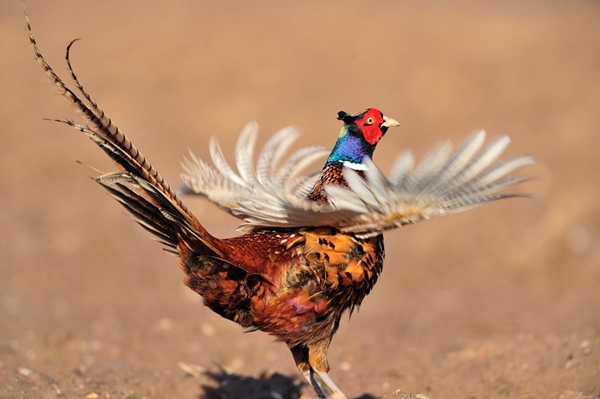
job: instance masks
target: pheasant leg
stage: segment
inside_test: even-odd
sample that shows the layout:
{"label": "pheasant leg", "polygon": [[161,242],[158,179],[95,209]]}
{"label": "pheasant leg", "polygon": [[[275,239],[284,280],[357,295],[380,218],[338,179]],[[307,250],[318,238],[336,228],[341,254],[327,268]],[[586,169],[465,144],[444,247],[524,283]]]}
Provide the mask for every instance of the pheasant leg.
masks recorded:
{"label": "pheasant leg", "polygon": [[315,378],[315,372],[309,364],[308,359],[308,349],[303,346],[299,345],[294,347],[290,347],[296,365],[306,380],[316,393],[320,399],[327,399],[328,396],[323,390]]}
{"label": "pheasant leg", "polygon": [[[295,361],[298,368],[320,399],[347,399],[347,397],[333,381],[326,371],[320,371],[319,369],[329,370],[326,359],[326,353],[329,342],[323,341],[308,348],[302,345],[295,346],[290,348]],[[331,395],[326,394],[324,387],[331,392]],[[313,360],[313,364],[310,365],[309,358]]]}
{"label": "pheasant leg", "polygon": [[321,371],[315,371],[323,383],[333,394],[328,398],[335,399],[347,399],[347,397],[333,381],[327,372]]}

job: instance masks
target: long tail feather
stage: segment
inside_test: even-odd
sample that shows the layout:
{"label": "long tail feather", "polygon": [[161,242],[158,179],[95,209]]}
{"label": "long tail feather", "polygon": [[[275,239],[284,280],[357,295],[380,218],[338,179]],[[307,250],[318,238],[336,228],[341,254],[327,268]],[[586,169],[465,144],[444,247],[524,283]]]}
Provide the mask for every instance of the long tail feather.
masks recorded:
{"label": "long tail feather", "polygon": [[188,212],[186,208],[170,187],[146,159],[143,155],[120,130],[90,96],[81,84],[73,70],[70,59],[70,51],[73,45],[78,39],[71,41],[67,47],[65,57],[69,72],[78,90],[84,98],[89,104],[80,98],[76,93],[66,86],[62,79],[58,76],[44,58],[33,35],[31,26],[27,12],[24,7],[26,25],[30,42],[33,49],[35,58],[41,65],[46,75],[50,78],[54,85],[58,87],[62,95],[68,100],[83,114],[85,118],[97,128],[97,133],[108,141],[123,149],[127,153],[129,158],[135,161],[139,167],[138,170],[143,176],[153,182],[172,199],[184,212]]}
{"label": "long tail feather", "polygon": [[67,47],[65,57],[69,73],[76,87],[76,91],[69,88],[44,58],[33,35],[28,15],[23,2],[26,25],[30,43],[34,51],[35,58],[41,65],[45,73],[59,90],[61,95],[69,101],[87,120],[91,126],[84,126],[69,120],[58,120],[85,134],[96,144],[115,162],[122,172],[105,174],[95,179],[109,194],[125,207],[135,221],[152,234],[173,253],[178,245],[178,232],[183,232],[189,237],[195,238],[211,251],[215,252],[215,238],[209,234],[145,157],[121,131],[91,97],[80,82],[72,67],[70,53],[73,45],[78,39],[71,41]]}

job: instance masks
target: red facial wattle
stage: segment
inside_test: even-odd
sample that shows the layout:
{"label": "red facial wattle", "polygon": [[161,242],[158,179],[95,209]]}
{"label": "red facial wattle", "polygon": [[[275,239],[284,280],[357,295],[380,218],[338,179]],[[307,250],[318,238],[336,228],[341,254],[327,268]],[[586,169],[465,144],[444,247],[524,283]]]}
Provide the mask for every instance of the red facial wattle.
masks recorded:
{"label": "red facial wattle", "polygon": [[361,118],[356,121],[357,126],[361,128],[365,141],[370,144],[374,145],[378,143],[385,133],[382,129],[381,126],[384,121],[382,113],[378,110],[373,108],[370,108],[365,112]]}
{"label": "red facial wattle", "polygon": [[383,136],[383,132],[377,124],[373,124],[373,125],[364,126],[362,129],[365,140],[366,141],[370,144],[373,145],[377,144]]}

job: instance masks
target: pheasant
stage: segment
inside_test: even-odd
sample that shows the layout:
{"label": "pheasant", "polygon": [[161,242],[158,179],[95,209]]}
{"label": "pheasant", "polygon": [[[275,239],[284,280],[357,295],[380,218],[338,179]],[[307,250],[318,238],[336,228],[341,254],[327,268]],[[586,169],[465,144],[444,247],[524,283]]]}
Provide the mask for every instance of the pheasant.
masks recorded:
{"label": "pheasant", "polygon": [[[184,162],[183,187],[178,193],[170,187],[142,154],[101,109],[84,88],[75,74],[70,61],[71,41],[66,50],[67,67],[76,89],[70,89],[45,60],[34,38],[28,16],[25,12],[28,34],[36,59],[62,95],[76,107],[88,122],[85,126],[70,120],[58,120],[85,134],[115,162],[120,171],[100,175],[94,179],[128,211],[130,216],[177,257],[177,263],[185,274],[185,284],[200,295],[211,310],[249,330],[262,330],[287,345],[299,370],[320,398],[347,398],[328,375],[327,350],[344,313],[355,310],[374,286],[382,270],[384,258],[383,231],[448,213],[462,211],[494,200],[523,195],[503,192],[504,188],[529,180],[526,176],[508,176],[512,171],[534,161],[529,156],[519,156],[503,162],[497,160],[510,141],[505,137],[496,138],[482,150],[485,135],[482,131],[473,135],[454,151],[449,143],[440,144],[415,168],[413,156],[407,151],[398,157],[388,178],[372,162],[373,151],[388,129],[399,124],[373,107],[357,114],[337,113],[344,126],[321,171],[317,173],[301,174],[306,166],[328,153],[323,147],[307,147],[296,151],[284,162],[280,162],[300,133],[294,128],[282,129],[267,142],[254,162],[254,149],[259,128],[253,122],[242,131],[236,146],[237,173],[228,163],[215,139],[209,144],[215,168],[193,154]],[[204,196],[224,210],[243,220],[240,236],[224,239],[213,237],[180,200],[180,193]]]}

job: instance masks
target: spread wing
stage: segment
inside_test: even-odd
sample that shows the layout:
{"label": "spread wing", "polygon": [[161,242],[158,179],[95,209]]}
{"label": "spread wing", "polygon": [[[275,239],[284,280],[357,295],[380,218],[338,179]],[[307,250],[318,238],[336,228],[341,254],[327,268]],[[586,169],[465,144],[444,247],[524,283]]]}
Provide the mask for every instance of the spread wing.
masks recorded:
{"label": "spread wing", "polygon": [[517,156],[504,161],[498,159],[510,142],[509,136],[496,137],[483,147],[486,133],[482,130],[471,135],[453,151],[449,141],[434,147],[419,165],[414,167],[414,157],[409,151],[398,155],[388,179],[384,175],[370,159],[366,160],[367,168],[364,179],[355,170],[344,170],[344,176],[350,187],[330,186],[326,187],[327,196],[335,204],[359,211],[358,215],[337,225],[342,231],[355,233],[360,237],[367,237],[379,234],[387,230],[442,215],[467,210],[495,200],[514,197],[522,197],[527,195],[521,193],[507,192],[503,189],[531,180],[530,176],[510,176],[510,173],[523,166],[535,163],[533,158],[525,155]]}
{"label": "spread wing", "polygon": [[235,156],[237,172],[227,163],[216,140],[210,142],[210,151],[214,167],[192,154],[190,159],[184,160],[182,178],[185,183],[184,192],[202,195],[225,210],[244,221],[239,229],[246,230],[263,227],[332,226],[361,237],[370,237],[387,230],[445,214],[463,211],[495,200],[525,195],[506,191],[504,189],[532,179],[527,176],[510,177],[510,173],[523,166],[534,163],[530,156],[517,156],[502,162],[499,158],[510,142],[507,136],[496,137],[484,147],[485,131],[479,131],[470,136],[454,150],[449,141],[439,144],[417,165],[411,152],[403,152],[397,157],[387,178],[369,158],[364,161],[367,166],[364,177],[354,170],[345,169],[343,174],[349,186],[325,186],[328,202],[318,203],[304,199],[317,179],[318,173],[300,174],[308,165],[328,154],[328,150],[321,147],[307,147],[296,151],[284,162],[279,162],[300,135],[299,129],[289,127],[281,130],[266,143],[254,163],[253,159],[258,127],[256,123],[250,123],[241,133],[236,146]]}
{"label": "spread wing", "polygon": [[258,134],[258,123],[252,122],[243,129],[236,144],[235,153],[235,170],[226,160],[216,139],[211,139],[209,147],[214,167],[190,151],[190,158],[184,159],[181,177],[185,185],[178,191],[183,194],[201,195],[231,214],[245,221],[240,229],[247,230],[257,227],[282,227],[331,226],[357,215],[358,211],[346,208],[338,208],[332,203],[319,203],[305,199],[318,177],[318,172],[303,174],[306,168],[316,161],[329,155],[329,150],[320,146],[304,147],[294,152],[285,161],[281,160],[301,134],[297,127],[288,127],[279,131],[268,140],[254,162],[254,151]]}

